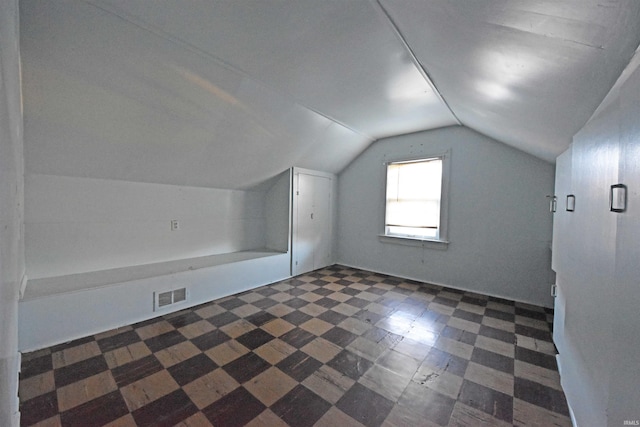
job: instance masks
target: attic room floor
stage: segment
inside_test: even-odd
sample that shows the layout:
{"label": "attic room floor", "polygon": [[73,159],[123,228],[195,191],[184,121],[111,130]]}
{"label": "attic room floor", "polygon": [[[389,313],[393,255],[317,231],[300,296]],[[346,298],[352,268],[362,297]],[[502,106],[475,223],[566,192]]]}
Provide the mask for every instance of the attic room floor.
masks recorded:
{"label": "attic room floor", "polygon": [[56,426],[288,426],[508,426],[571,426],[565,397],[560,386],[550,328],[553,316],[550,309],[454,290],[337,265],[158,318],[24,355],[20,381],[21,425]]}

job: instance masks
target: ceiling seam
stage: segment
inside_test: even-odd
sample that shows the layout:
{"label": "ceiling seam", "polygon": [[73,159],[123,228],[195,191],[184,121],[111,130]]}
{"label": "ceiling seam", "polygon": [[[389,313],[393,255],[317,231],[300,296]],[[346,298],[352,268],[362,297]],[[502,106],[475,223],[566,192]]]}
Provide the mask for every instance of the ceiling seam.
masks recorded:
{"label": "ceiling seam", "polygon": [[591,122],[597,115],[599,115],[604,108],[615,94],[629,77],[629,76],[636,68],[640,68],[640,46],[639,44],[631,57],[610,89],[589,118],[584,124]]}
{"label": "ceiling seam", "polygon": [[462,123],[434,83],[428,72],[422,63],[420,62],[396,23],[390,14],[379,0],[370,0],[373,4],[377,5],[377,9],[384,15],[394,33],[409,55],[412,61],[420,73],[436,95],[449,111],[459,126],[463,124]]}
{"label": "ceiling seam", "polygon": [[364,133],[347,125],[344,123],[301,102],[289,93],[257,79],[251,75],[216,56],[201,49],[185,41],[151,25],[142,22],[130,16],[124,16],[116,11],[90,0],[82,0],[86,3],[100,10],[126,22],[138,28],[153,34],[175,44],[183,46],[193,53],[207,58],[230,71],[270,89],[274,92],[285,96],[294,103],[338,125],[372,141],[376,139],[372,136]]}
{"label": "ceiling seam", "polygon": [[588,43],[582,42],[568,38],[555,36],[538,32],[526,30],[510,25],[497,23],[487,22],[487,25],[513,32],[517,33],[521,33],[537,37],[542,37],[561,42],[571,44],[575,44],[579,46],[591,48],[597,50],[605,50],[604,46],[593,45]]}

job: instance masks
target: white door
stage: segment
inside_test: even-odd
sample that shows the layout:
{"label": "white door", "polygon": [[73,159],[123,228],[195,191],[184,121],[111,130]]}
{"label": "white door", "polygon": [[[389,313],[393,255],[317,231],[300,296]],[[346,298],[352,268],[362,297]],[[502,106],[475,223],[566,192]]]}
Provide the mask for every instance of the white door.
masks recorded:
{"label": "white door", "polygon": [[553,335],[554,342],[564,345],[565,339],[564,332],[566,303],[563,282],[566,276],[570,271],[572,253],[570,247],[572,221],[575,212],[567,211],[567,196],[572,195],[572,150],[571,146],[556,159],[556,176],[554,193],[557,198],[556,211],[553,215],[552,268],[556,273],[556,297],[554,301],[554,312]]}
{"label": "white door", "polygon": [[294,196],[294,211],[293,274],[297,275],[329,265],[331,257],[331,196],[332,180],[328,177],[302,173],[296,174],[297,186]]}

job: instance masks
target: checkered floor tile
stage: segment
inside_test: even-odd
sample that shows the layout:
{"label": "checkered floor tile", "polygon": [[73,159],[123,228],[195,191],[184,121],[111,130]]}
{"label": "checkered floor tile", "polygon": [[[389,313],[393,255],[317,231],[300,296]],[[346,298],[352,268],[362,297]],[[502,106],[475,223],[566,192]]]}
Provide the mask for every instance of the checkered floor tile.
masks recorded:
{"label": "checkered floor tile", "polygon": [[21,420],[22,426],[175,426],[444,426],[571,425],[555,361],[555,348],[551,340],[552,310],[336,265],[328,268],[158,318],[24,355],[20,380]]}

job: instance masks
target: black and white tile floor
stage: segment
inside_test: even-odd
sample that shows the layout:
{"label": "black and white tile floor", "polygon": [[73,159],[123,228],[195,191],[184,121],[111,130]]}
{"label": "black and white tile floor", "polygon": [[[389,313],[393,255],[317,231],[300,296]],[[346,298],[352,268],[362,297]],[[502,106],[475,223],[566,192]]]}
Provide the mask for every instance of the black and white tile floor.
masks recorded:
{"label": "black and white tile floor", "polygon": [[552,310],[336,265],[328,268],[144,322],[24,355],[20,383],[22,426],[348,426],[571,426],[566,402],[559,380],[551,334]]}

